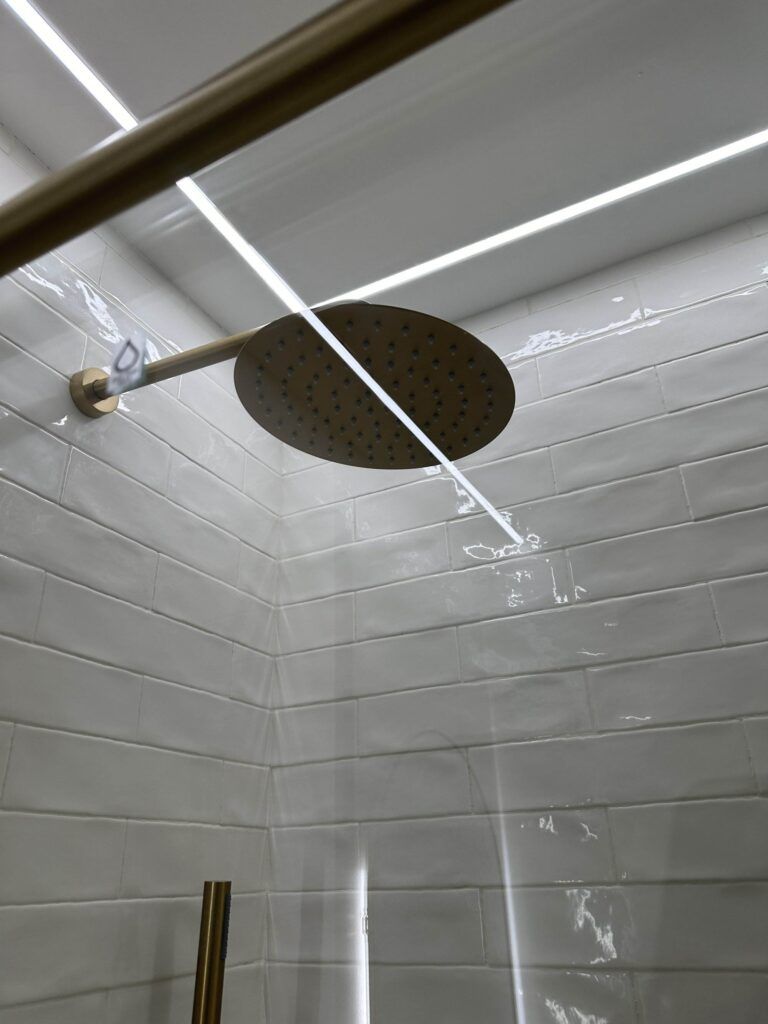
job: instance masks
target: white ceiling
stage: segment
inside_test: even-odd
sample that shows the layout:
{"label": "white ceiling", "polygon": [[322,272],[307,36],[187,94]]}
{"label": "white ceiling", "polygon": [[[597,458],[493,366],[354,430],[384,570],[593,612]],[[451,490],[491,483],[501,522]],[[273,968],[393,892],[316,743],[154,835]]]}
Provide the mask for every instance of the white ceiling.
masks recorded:
{"label": "white ceiling", "polygon": [[[242,232],[268,257],[306,299],[312,303],[768,126],[768,4],[761,0],[521,0],[198,175],[198,180]],[[768,154],[757,152],[381,297],[456,318],[651,249],[768,209]],[[325,6],[317,0],[251,4],[245,0],[37,0],[43,10],[135,113],[144,116]],[[229,331],[243,329],[282,311],[261,284],[174,190],[117,219],[117,228]],[[0,4],[0,119],[52,167],[61,166],[114,131],[104,113]]]}

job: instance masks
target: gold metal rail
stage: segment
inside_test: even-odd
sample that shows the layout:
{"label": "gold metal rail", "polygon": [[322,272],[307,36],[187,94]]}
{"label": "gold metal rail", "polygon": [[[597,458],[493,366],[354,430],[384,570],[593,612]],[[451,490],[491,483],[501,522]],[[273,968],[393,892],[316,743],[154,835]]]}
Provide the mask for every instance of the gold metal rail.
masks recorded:
{"label": "gold metal rail", "polygon": [[204,885],[196,978],[192,1018],[192,1024],[220,1024],[225,964],[226,959],[231,893],[231,881],[206,881]]}
{"label": "gold metal rail", "polygon": [[259,138],[500,7],[512,0],[344,0],[194,90],[134,129],[93,150],[69,166],[50,175],[0,208],[0,276],[137,204],[239,148]]}

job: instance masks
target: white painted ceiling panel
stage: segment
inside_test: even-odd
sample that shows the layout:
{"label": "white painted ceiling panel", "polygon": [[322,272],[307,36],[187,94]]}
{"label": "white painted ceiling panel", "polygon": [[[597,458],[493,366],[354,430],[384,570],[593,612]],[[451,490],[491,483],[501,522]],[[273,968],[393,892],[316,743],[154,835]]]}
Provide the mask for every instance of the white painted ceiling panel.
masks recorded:
{"label": "white painted ceiling panel", "polygon": [[[768,126],[768,6],[761,0],[521,0],[205,171],[197,179],[241,231],[268,256],[306,299],[314,302]],[[389,294],[381,301],[401,301],[455,318],[768,208],[767,157],[757,153]],[[118,3],[114,0],[42,0],[41,8],[130,107],[142,117],[323,7],[309,0],[257,5],[241,0]],[[170,191],[118,219],[119,230],[229,330],[241,329],[280,312],[247,270],[180,196]],[[51,166],[60,166],[111,131],[103,115],[4,8],[0,10],[0,118]]]}

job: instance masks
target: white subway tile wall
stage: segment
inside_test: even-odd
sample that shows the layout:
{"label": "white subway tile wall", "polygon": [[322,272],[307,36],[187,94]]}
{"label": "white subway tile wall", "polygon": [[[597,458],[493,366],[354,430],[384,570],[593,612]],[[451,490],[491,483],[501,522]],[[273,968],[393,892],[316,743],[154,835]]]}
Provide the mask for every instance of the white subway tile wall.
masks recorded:
{"label": "white subway tile wall", "polygon": [[[743,224],[473,317],[468,323],[505,359],[518,387],[518,410],[501,437],[466,462],[469,478],[506,512],[525,542],[515,547],[444,472],[370,472],[325,464],[282,447],[243,414],[225,366],[123,398],[119,415],[88,422],[70,407],[65,376],[85,363],[107,364],[117,335],[142,331],[158,356],[224,333],[107,230],[87,237],[0,282],[2,480],[0,493],[0,1016],[10,1024],[176,1022],[189,1017],[200,888],[204,877],[232,877],[236,890],[224,1019],[235,1024],[434,1024],[507,1024],[759,1024],[768,998],[768,612],[768,362],[768,241],[764,220]],[[3,135],[0,188],[19,188],[33,165],[19,143]]]}
{"label": "white subway tile wall", "polygon": [[369,1020],[382,1024],[517,1020],[521,1024],[693,1024],[726,1019],[759,1024],[768,988],[766,912],[768,848],[768,472],[767,286],[762,282],[768,239],[742,226],[614,269],[608,287],[603,274],[468,320],[505,360],[518,388],[518,411],[498,440],[465,461],[470,479],[506,512],[525,543],[514,546],[446,474],[359,474],[295,457],[286,460],[278,593],[278,646],[272,751],[269,988],[275,1022]]}
{"label": "white subway tile wall", "polygon": [[[123,398],[120,413],[96,422],[77,414],[69,399],[66,377],[81,365],[108,365],[120,334],[145,333],[153,357],[226,334],[105,229],[65,248],[68,261],[52,255],[0,281],[0,595],[0,1018],[4,1024],[126,1024],[137,1021],[188,1022],[191,1010],[202,885],[207,878],[231,878],[235,890],[225,1008],[227,1022],[266,1022],[267,814],[281,467],[281,451],[242,411],[223,375],[196,377]],[[0,154],[0,186],[30,181],[34,165],[14,139]]]}

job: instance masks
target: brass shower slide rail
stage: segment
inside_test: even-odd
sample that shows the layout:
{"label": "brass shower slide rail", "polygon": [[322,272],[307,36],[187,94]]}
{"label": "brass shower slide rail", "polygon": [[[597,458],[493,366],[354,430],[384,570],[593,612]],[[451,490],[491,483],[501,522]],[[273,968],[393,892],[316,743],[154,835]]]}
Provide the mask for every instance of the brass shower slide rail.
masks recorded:
{"label": "brass shower slide rail", "polygon": [[220,1024],[231,899],[231,881],[205,881],[203,894],[193,1009],[191,1024]]}
{"label": "brass shower slide rail", "polygon": [[65,168],[50,175],[0,207],[0,277],[77,236],[294,119],[508,3],[512,0],[344,0],[221,73],[130,131],[98,147]]}

